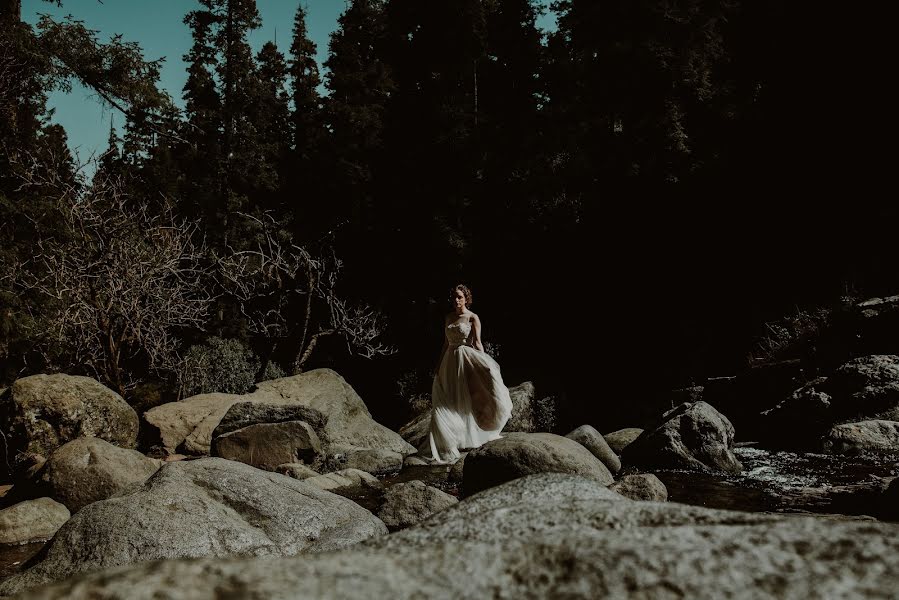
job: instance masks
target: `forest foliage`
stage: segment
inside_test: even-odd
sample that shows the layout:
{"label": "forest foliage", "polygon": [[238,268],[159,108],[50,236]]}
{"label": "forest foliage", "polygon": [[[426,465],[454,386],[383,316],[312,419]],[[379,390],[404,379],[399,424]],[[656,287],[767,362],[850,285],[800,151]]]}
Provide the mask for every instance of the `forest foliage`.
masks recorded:
{"label": "forest foliage", "polygon": [[[177,362],[211,338],[237,340],[253,353],[259,377],[274,363],[292,373],[316,365],[338,365],[362,379],[376,374],[386,391],[409,367],[425,372],[436,354],[444,292],[459,279],[471,283],[489,314],[486,334],[504,345],[510,377],[535,377],[566,361],[550,350],[574,345],[578,337],[540,316],[539,346],[549,350],[526,357],[534,335],[526,325],[530,309],[519,299],[538,293],[548,314],[590,314],[592,301],[581,293],[602,265],[585,265],[593,239],[605,233],[597,217],[610,205],[638,205],[635,188],[676,204],[685,190],[750,187],[784,172],[784,154],[797,129],[786,127],[797,92],[788,7],[768,0],[558,0],[547,7],[533,0],[350,0],[329,43],[327,62],[318,66],[303,7],[298,6],[287,50],[268,42],[254,53],[247,35],[262,25],[255,0],[203,0],[183,18],[193,37],[180,104],[159,89],[159,63],[145,59],[138,45],[116,36],[104,43],[87,23],[43,17],[35,28],[21,21],[17,1],[3,0],[0,42],[0,246],[1,385],[21,375],[50,369],[90,373],[127,394],[140,380],[157,379],[177,393],[186,376]],[[92,179],[86,179],[68,152],[65,131],[51,122],[46,95],[77,80],[124,116]],[[83,235],[84,207],[143,219],[123,237],[112,226]],[[163,270],[157,279],[124,268],[140,259]],[[550,33],[539,29],[536,18],[549,9],[557,24]],[[688,358],[676,358],[673,372],[694,367]],[[167,304],[153,285],[177,291]],[[82,305],[77,327],[64,315]],[[382,360],[345,362],[354,353]],[[564,387],[566,376],[558,373],[552,384]],[[133,247],[115,253],[130,238]]]}

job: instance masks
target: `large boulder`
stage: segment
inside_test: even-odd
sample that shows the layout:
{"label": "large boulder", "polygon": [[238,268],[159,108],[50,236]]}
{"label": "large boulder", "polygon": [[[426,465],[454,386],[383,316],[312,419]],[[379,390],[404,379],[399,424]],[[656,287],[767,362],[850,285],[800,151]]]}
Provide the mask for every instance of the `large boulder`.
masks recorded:
{"label": "large boulder", "polygon": [[70,518],[70,511],[62,504],[50,498],[44,497],[20,502],[0,511],[0,545],[16,545],[37,542],[41,542],[51,539],[56,533]]}
{"label": "large boulder", "polygon": [[737,473],[742,470],[742,466],[733,453],[734,441],[734,429],[729,420],[706,402],[683,403],[664,414],[659,425],[647,430],[624,450],[621,461],[626,465],[648,469],[668,468]]}
{"label": "large boulder", "polygon": [[6,433],[8,447],[6,452],[10,458],[19,453],[32,453],[47,457],[59,446],[83,436],[94,436],[124,448],[133,448],[136,444],[139,422],[137,414],[118,394],[91,378],[61,374],[30,376],[16,380],[0,398],[0,429]]}
{"label": "large boulder", "polygon": [[[327,439],[327,447],[334,445],[344,449],[367,450],[384,450],[404,456],[415,453],[415,449],[396,433],[374,421],[363,401],[353,389],[339,374],[329,369],[317,369],[298,375],[259,383],[255,392],[242,395],[220,394],[203,394],[157,407],[145,413],[144,419],[157,430],[162,444],[170,453],[180,449],[192,454],[210,454],[214,432],[234,404],[247,402],[269,405],[290,405],[306,407],[324,418],[322,430],[316,432],[322,440]],[[309,417],[300,419],[315,427]]]}
{"label": "large boulder", "polygon": [[671,597],[751,599],[761,598],[892,597],[899,583],[899,525],[873,522],[845,522],[722,511],[670,503],[630,502],[593,480],[568,475],[548,474],[526,477],[486,491],[439,512],[417,526],[334,553],[290,558],[170,561],[92,574],[31,593],[33,599],[69,598],[73,600],[92,598],[147,600],[160,597],[199,600],[220,598],[225,594],[258,598],[306,597],[323,599],[388,598],[667,598]]}
{"label": "large boulder", "polygon": [[500,439],[492,441],[469,452],[465,459],[462,486],[465,494],[470,495],[520,477],[538,473],[562,473],[575,474],[593,478],[605,485],[612,484],[613,478],[607,467],[588,450],[578,443],[568,438],[548,433],[509,433]]}
{"label": "large boulder", "polygon": [[855,418],[859,420],[874,419],[899,420],[899,355],[870,355],[854,359],[844,364],[837,369],[829,380],[830,393],[835,399],[834,414],[835,419]]}
{"label": "large boulder", "polygon": [[404,460],[403,454],[387,449],[369,449],[331,445],[329,451],[329,462],[323,466],[323,470],[352,469],[357,469],[378,475],[383,475],[401,470]]}
{"label": "large boulder", "polygon": [[631,474],[620,478],[608,488],[632,500],[662,502],[667,501],[668,495],[666,486],[654,474]]}
{"label": "large boulder", "polygon": [[621,463],[619,458],[616,453],[612,450],[602,435],[596,429],[586,423],[577,428],[565,436],[579,443],[586,448],[595,456],[604,463],[611,473],[617,473],[621,468]]}
{"label": "large boulder", "polygon": [[241,401],[231,405],[212,432],[212,439],[254,425],[301,421],[309,424],[313,429],[318,437],[327,441],[324,431],[326,421],[326,417],[319,411],[304,405],[294,403],[290,404],[268,404],[257,401]]}
{"label": "large boulder", "polygon": [[158,559],[239,556],[281,556],[343,548],[387,531],[383,523],[354,502],[285,476],[256,469],[243,464],[216,458],[168,463],[142,485],[126,494],[87,505],[59,530],[47,550],[43,560],[0,586],[0,595],[16,593],[33,586],[88,571]]}
{"label": "large boulder", "polygon": [[51,496],[62,503],[74,514],[88,504],[108,498],[131,485],[143,482],[157,471],[162,462],[147,457],[134,450],[119,448],[97,437],[83,437],[64,444],[53,453],[47,463],[42,476]]}
{"label": "large boulder", "polygon": [[509,419],[504,428],[505,431],[514,432],[535,432],[538,428],[536,423],[535,406],[536,392],[535,387],[532,382],[527,381],[515,386],[509,388],[510,397],[512,401],[512,412]]}
{"label": "large boulder", "polygon": [[856,455],[869,452],[876,453],[899,453],[899,422],[882,420],[869,420],[860,422],[835,425],[823,438],[823,448],[826,453]]}
{"label": "large boulder", "polygon": [[365,404],[356,392],[339,374],[329,369],[317,369],[296,376],[282,378],[260,383],[258,387],[260,392],[276,394],[287,400],[315,409],[326,417],[325,431],[331,444],[344,447],[387,450],[404,456],[415,453],[415,448],[403,440],[397,433],[374,421]]}
{"label": "large boulder", "polygon": [[401,437],[408,443],[415,448],[419,454],[426,455],[430,455],[429,437],[432,411],[428,410],[417,415],[411,420],[400,428],[398,432]]}
{"label": "large boulder", "polygon": [[313,465],[322,454],[322,444],[314,429],[305,421],[288,421],[277,423],[261,423],[252,425],[215,437],[211,451],[212,455],[244,463],[265,470],[273,471],[281,464],[298,462]]}
{"label": "large boulder", "polygon": [[625,428],[604,434],[604,439],[615,454],[620,456],[625,448],[643,433],[643,429],[637,428]]}
{"label": "large boulder", "polygon": [[233,404],[244,402],[258,402],[270,404],[285,404],[285,400],[277,395],[254,392],[249,394],[241,395],[218,393],[211,393],[195,395],[176,402],[167,403],[156,407],[144,413],[144,419],[155,431],[159,442],[166,451],[171,454],[181,451],[191,454],[205,455],[210,453],[214,431]]}
{"label": "large boulder", "polygon": [[828,377],[820,377],[797,388],[775,406],[761,413],[762,425],[758,439],[769,447],[816,451],[820,449],[821,437],[827,435],[833,426],[842,423],[876,420],[899,421],[899,355],[868,355],[853,359],[843,364]]}
{"label": "large boulder", "polygon": [[775,406],[762,412],[760,420],[767,425],[761,429],[759,436],[761,442],[770,447],[797,450],[815,448],[821,436],[833,423],[832,397],[829,392],[828,377],[819,377],[796,389]]}
{"label": "large boulder", "polygon": [[402,529],[413,525],[457,503],[458,499],[451,495],[417,480],[391,486],[385,493],[384,503],[378,512],[378,516],[390,530]]}
{"label": "large boulder", "polygon": [[362,488],[378,490],[382,489],[382,484],[379,479],[367,472],[352,468],[309,477],[302,480],[306,483],[315,486],[320,489],[335,492],[343,492],[349,490]]}
{"label": "large boulder", "polygon": [[363,448],[332,443],[327,426],[328,417],[315,408],[301,404],[276,405],[259,402],[238,402],[232,404],[212,433],[211,454],[267,470],[274,470],[281,464],[302,463],[317,471],[324,472],[346,469],[358,469],[374,474],[379,474],[397,471],[403,466],[404,454],[384,448]]}

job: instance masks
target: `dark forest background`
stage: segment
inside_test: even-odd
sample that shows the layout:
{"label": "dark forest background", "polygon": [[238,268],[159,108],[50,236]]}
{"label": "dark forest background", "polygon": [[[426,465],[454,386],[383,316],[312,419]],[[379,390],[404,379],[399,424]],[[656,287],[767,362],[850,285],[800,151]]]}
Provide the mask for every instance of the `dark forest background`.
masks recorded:
{"label": "dark forest background", "polygon": [[[130,203],[156,203],[164,196],[179,216],[196,221],[210,251],[252,246],[259,237],[258,222],[241,215],[270,216],[280,235],[314,254],[331,253],[341,259],[340,297],[366,302],[387,317],[383,340],[398,352],[368,360],[350,352],[338,338],[323,341],[304,368],[334,367],[358,390],[376,417],[395,428],[407,414],[401,393],[428,393],[450,288],[461,281],[471,286],[485,341],[495,343],[507,385],[533,380],[540,394],[557,398],[560,430],[589,421],[603,431],[631,424],[640,407],[670,390],[749,368],[748,358],[771,322],[797,311],[839,303],[844,297],[896,293],[894,184],[885,187],[893,153],[880,148],[894,133],[879,45],[889,46],[872,14],[860,30],[849,15],[823,15],[824,8],[764,0],[561,0],[547,7],[528,0],[356,0],[349,2],[330,43],[326,75],[319,72],[300,6],[287,53],[269,43],[254,55],[245,36],[260,24],[254,0],[204,0],[184,18],[194,34],[182,111],[156,87],[158,67],[124,39],[101,42],[85,23],[45,19],[34,29],[21,21],[17,1],[3,0],[0,105],[0,220],[3,260],[10,264],[33,255],[35,238],[55,236],[51,208],[61,198],[52,186],[22,186],[22,164],[88,190],[66,148],[65,131],[50,122],[45,100],[50,90],[80,80],[128,117],[124,132],[112,132],[96,176],[120,179]],[[55,367],[73,373],[84,367],[59,352],[51,363],[34,353],[35,331],[23,325],[47,301],[9,289],[1,298],[3,382]],[[202,326],[177,332],[185,348],[212,335],[241,340],[261,356],[274,350],[270,339],[252,333],[225,297]],[[555,11],[559,27],[545,36],[535,25],[539,10]],[[296,351],[286,339],[275,348],[271,359],[286,366]],[[139,378],[171,386],[167,374],[133,367]]]}

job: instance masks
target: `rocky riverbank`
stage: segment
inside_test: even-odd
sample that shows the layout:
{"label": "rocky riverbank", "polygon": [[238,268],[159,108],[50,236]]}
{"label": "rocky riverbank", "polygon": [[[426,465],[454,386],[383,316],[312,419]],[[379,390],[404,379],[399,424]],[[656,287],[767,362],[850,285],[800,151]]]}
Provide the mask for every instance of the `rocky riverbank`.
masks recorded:
{"label": "rocky riverbank", "polygon": [[[427,415],[417,417],[398,434],[377,423],[355,391],[334,371],[321,370],[264,383],[246,395],[205,394],[136,414],[118,396],[86,378],[42,376],[20,380],[0,396],[0,420],[13,448],[14,485],[1,500],[0,529],[9,538],[5,560],[0,595],[27,593],[30,597],[186,597],[294,597],[300,581],[307,597],[410,596],[540,596],[561,593],[573,597],[676,594],[699,597],[886,596],[899,582],[899,562],[895,558],[899,461],[882,445],[851,452],[772,451],[737,443],[735,426],[700,393],[645,426],[602,434],[587,424],[564,436],[529,430],[523,417],[536,396],[532,384],[513,387],[514,416],[504,437],[473,450],[453,465],[434,465],[418,454]],[[861,397],[882,411],[899,379],[899,358],[875,356],[847,367],[853,387],[840,386],[842,403]],[[118,427],[116,435],[96,435]]]}

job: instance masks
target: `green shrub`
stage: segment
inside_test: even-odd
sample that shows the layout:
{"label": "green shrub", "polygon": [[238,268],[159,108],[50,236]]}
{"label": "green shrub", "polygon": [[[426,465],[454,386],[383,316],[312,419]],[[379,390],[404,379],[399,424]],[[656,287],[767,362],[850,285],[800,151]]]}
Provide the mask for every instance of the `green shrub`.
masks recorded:
{"label": "green shrub", "polygon": [[542,432],[553,432],[557,423],[557,402],[555,396],[547,396],[542,398],[535,398],[532,409],[535,431]]}
{"label": "green shrub", "polygon": [[259,381],[267,381],[284,377],[288,374],[277,364],[273,361],[268,362]]}
{"label": "green shrub", "polygon": [[837,298],[833,298],[828,302],[814,307],[804,308],[796,307],[794,312],[775,321],[764,323],[764,332],[757,339],[747,358],[750,365],[770,363],[788,359],[803,358],[814,352],[819,343],[832,333],[839,318],[851,311],[860,298],[858,291],[847,284],[842,294]]}
{"label": "green shrub", "polygon": [[236,339],[224,339],[212,336],[203,344],[192,346],[188,351],[185,357],[181,378],[183,393],[185,397],[203,393],[217,392],[222,393],[242,394],[247,392],[253,387],[256,374],[260,367],[260,361],[253,351]]}
{"label": "green shrub", "polygon": [[796,352],[800,345],[818,336],[822,330],[828,326],[832,310],[823,307],[819,307],[811,310],[801,310],[797,308],[795,313],[784,317],[778,321],[765,323],[765,334],[759,339],[752,355],[752,359],[756,362],[768,362],[785,358]]}
{"label": "green shrub", "polygon": [[431,409],[431,400],[430,389],[432,379],[419,370],[410,370],[403,373],[397,381],[398,394],[401,399],[407,404],[410,416],[414,417],[423,413]]}

